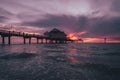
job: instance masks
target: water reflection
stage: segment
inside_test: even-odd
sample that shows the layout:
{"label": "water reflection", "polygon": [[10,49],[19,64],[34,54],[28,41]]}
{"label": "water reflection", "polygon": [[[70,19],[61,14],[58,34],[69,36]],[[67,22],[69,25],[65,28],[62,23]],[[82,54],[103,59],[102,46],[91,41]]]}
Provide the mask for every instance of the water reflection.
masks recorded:
{"label": "water reflection", "polygon": [[[14,54],[12,53],[19,54],[17,53],[22,54],[22,53],[35,54],[39,54],[39,56],[48,56],[50,57],[63,56],[62,59],[67,59],[72,62],[84,62],[99,63],[110,64],[108,63],[114,62],[116,61],[117,63],[117,58],[118,56],[110,56],[112,57],[103,55],[100,54],[118,53],[117,55],[119,54],[119,49],[118,45],[113,45],[111,48],[111,45],[109,46],[102,44],[37,44],[39,45],[35,44],[30,44],[32,45],[27,44],[25,45],[13,45],[9,46],[9,45],[4,46],[0,46],[0,54],[4,55],[5,54]],[[113,61],[113,57],[115,57],[116,60]],[[115,48],[112,47],[114,46]]]}
{"label": "water reflection", "polygon": [[[120,52],[120,46],[116,45],[112,44],[114,45],[94,44],[37,44],[39,45],[35,44],[28,45],[26,44],[27,45],[22,45],[0,46],[0,80],[81,80],[119,80],[120,68],[120,62],[119,64],[120,58],[119,54]],[[110,54],[108,53],[111,52]]]}
{"label": "water reflection", "polygon": [[78,59],[72,56],[66,56],[69,61],[73,63],[78,63],[80,61]]}

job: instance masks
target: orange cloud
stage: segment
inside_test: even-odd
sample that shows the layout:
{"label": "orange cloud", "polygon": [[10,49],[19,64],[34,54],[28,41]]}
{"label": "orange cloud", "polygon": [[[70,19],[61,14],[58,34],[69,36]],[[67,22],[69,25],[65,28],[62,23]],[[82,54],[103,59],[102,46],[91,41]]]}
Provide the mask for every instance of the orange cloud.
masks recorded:
{"label": "orange cloud", "polygon": [[84,40],[83,38],[84,42],[103,42],[104,40],[105,39],[97,38],[84,38]]}
{"label": "orange cloud", "polygon": [[84,31],[77,33],[78,36],[80,36],[87,33],[87,31]]}
{"label": "orange cloud", "polygon": [[86,31],[81,31],[83,32],[76,33],[72,33],[68,34],[68,38],[73,39],[71,40],[75,40],[79,39],[79,35],[80,36],[87,33]]}
{"label": "orange cloud", "polygon": [[75,34],[74,33],[70,33],[69,35],[68,33],[68,38],[72,39],[73,40],[79,39],[75,36]]}

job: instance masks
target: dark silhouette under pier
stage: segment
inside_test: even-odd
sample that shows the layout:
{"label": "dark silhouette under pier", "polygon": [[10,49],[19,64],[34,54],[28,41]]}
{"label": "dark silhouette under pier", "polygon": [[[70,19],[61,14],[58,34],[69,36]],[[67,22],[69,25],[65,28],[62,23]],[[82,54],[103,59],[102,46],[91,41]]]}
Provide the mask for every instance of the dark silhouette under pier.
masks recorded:
{"label": "dark silhouette under pier", "polygon": [[107,43],[107,38],[105,36],[104,41],[104,43]]}
{"label": "dark silhouette under pier", "polygon": [[[31,44],[31,38],[36,38],[36,42],[38,45],[40,39],[42,41],[39,43],[45,43],[43,42],[48,43],[62,43],[73,42],[76,40],[73,40],[67,37],[67,36],[64,32],[59,30],[55,28],[49,32],[48,31],[44,33],[44,35],[33,34],[29,34],[24,32],[11,31],[5,30],[0,30],[0,34],[2,38],[2,44],[5,44],[5,39],[7,36],[8,40],[8,44],[11,44],[11,38],[12,36],[21,37],[23,38],[23,43],[26,44],[26,39],[29,39],[29,44]],[[81,39],[79,40],[83,42],[83,40]],[[77,41],[79,41],[78,39]]]}

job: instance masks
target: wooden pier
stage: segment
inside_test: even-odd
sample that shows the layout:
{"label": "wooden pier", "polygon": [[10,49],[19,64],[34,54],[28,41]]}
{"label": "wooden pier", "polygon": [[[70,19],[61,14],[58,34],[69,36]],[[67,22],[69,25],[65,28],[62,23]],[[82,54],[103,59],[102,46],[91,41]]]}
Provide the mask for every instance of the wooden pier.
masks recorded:
{"label": "wooden pier", "polygon": [[40,38],[42,43],[43,39],[47,39],[47,37],[40,35],[35,34],[31,34],[23,32],[10,31],[4,30],[0,30],[0,34],[2,39],[2,44],[5,44],[5,38],[9,39],[8,40],[8,44],[11,44],[11,38],[12,36],[21,37],[23,38],[23,43],[26,44],[26,39],[29,39],[29,44],[31,44],[31,38],[36,38],[36,43],[39,43],[39,40]]}
{"label": "wooden pier", "polygon": [[[30,40],[29,41],[29,44],[31,44],[31,38],[36,38],[36,42],[38,45],[40,39],[40,43],[66,43],[70,41],[72,42],[72,40],[68,39],[52,39],[48,37],[36,34],[31,34],[23,32],[11,31],[4,30],[0,30],[0,34],[2,39],[2,44],[9,44],[10,46],[11,42],[11,37],[15,36],[18,37],[22,37],[23,39],[23,44],[26,44],[26,39]],[[4,42],[6,41],[5,38],[7,38],[7,42],[9,43]]]}

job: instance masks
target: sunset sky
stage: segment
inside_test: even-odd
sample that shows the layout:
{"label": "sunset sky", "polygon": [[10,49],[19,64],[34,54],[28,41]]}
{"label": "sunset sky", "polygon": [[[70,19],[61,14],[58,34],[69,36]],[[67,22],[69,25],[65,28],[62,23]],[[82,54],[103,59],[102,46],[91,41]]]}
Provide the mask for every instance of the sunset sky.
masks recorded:
{"label": "sunset sky", "polygon": [[15,30],[19,31],[34,32],[42,34],[44,32],[48,30],[50,30],[54,28],[57,28],[64,31],[71,37],[84,39],[85,42],[103,42],[103,40],[105,37],[111,42],[120,42],[120,0],[0,0],[0,27],[3,26],[5,27],[3,28],[8,28],[8,26],[13,25],[15,29]]}

